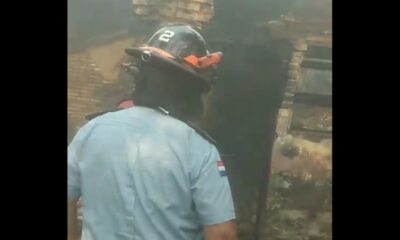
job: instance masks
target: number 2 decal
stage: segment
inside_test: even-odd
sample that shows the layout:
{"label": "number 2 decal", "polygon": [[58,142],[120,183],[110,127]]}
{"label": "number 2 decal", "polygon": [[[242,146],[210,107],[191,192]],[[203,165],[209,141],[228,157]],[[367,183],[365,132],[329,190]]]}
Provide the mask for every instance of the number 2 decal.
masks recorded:
{"label": "number 2 decal", "polygon": [[164,32],[159,38],[159,40],[166,42],[169,42],[170,38],[172,38],[173,37],[175,33],[171,31],[168,30]]}

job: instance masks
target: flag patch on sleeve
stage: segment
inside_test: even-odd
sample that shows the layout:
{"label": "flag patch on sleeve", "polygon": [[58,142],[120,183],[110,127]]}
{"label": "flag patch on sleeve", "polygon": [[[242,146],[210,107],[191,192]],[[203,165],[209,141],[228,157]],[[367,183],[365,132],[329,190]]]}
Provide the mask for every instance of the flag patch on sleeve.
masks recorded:
{"label": "flag patch on sleeve", "polygon": [[224,165],[222,161],[220,160],[218,160],[217,163],[217,168],[220,175],[222,177],[226,176],[226,170]]}

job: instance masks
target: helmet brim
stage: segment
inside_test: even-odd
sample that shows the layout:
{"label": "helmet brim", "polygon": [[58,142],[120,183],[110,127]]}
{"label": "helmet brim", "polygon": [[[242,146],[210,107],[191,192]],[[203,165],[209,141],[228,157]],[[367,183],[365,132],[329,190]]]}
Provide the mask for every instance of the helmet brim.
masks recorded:
{"label": "helmet brim", "polygon": [[135,57],[141,61],[148,64],[155,66],[167,68],[174,71],[179,71],[187,74],[191,77],[201,81],[205,83],[206,85],[210,85],[210,79],[204,77],[191,68],[184,65],[184,64],[180,63],[176,60],[163,55],[155,51],[152,51],[145,47],[131,47],[124,50],[129,55]]}

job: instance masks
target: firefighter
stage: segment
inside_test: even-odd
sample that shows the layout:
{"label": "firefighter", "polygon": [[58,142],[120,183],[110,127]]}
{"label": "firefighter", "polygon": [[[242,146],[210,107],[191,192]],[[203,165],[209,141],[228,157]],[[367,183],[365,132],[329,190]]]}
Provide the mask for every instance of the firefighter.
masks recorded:
{"label": "firefighter", "polygon": [[215,77],[215,67],[221,60],[222,54],[216,53],[211,54],[207,51],[203,37],[192,26],[181,24],[173,24],[162,28],[153,35],[145,46],[125,49],[125,52],[137,59],[135,66],[130,66],[137,68],[136,87],[132,97],[134,108],[131,103],[117,111],[113,111],[96,116],[80,129],[68,147],[68,239],[74,239],[78,235],[76,225],[76,202],[81,197],[83,210],[82,240],[213,240],[236,240],[235,212],[226,170],[213,140],[193,123],[201,116],[203,110],[202,96],[209,91]]}

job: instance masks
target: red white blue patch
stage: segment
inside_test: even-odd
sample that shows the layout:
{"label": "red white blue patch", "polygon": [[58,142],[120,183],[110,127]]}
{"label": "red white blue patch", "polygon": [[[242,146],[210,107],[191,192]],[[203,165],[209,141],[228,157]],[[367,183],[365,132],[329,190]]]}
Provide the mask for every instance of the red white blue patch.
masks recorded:
{"label": "red white blue patch", "polygon": [[226,170],[224,165],[222,161],[220,160],[218,160],[217,163],[217,168],[220,175],[222,177],[226,176]]}

